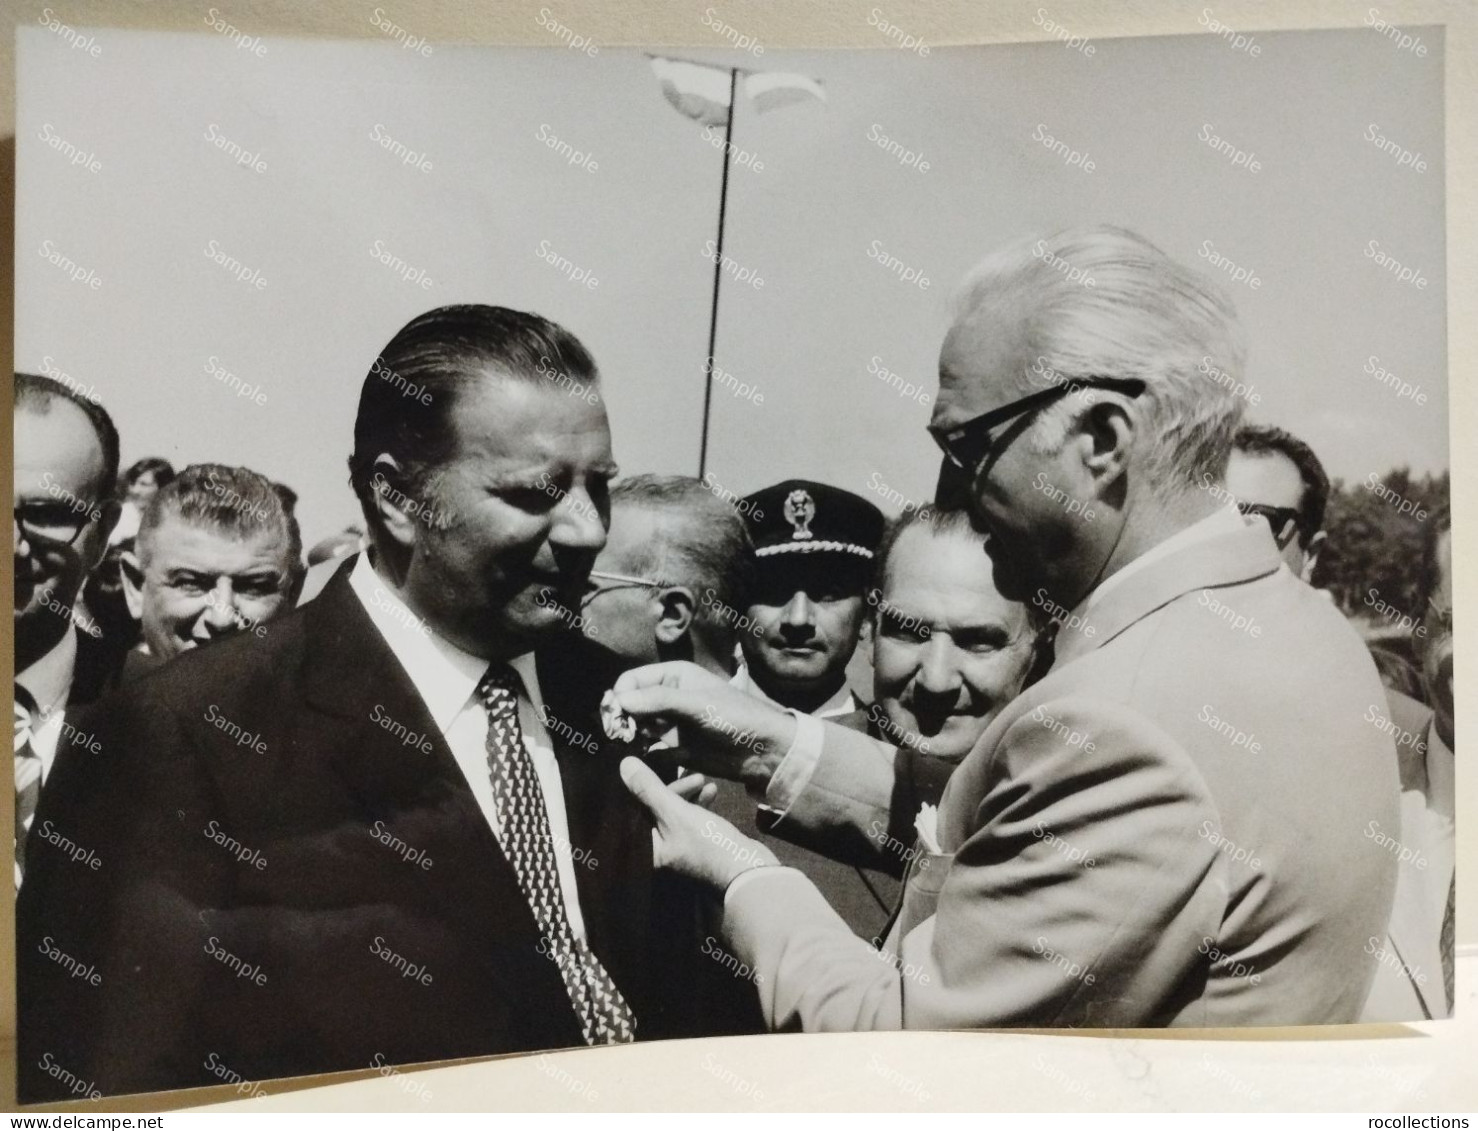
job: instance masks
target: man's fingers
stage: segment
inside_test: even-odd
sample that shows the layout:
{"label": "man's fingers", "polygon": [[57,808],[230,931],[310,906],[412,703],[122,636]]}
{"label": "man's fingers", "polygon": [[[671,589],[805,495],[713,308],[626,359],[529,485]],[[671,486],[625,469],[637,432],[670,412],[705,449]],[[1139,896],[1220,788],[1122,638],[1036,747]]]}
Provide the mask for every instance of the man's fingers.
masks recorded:
{"label": "man's fingers", "polygon": [[677,795],[690,802],[698,799],[704,786],[708,783],[704,775],[695,773],[686,775],[670,783],[668,788]]}
{"label": "man's fingers", "polygon": [[640,719],[656,716],[673,716],[684,721],[694,721],[702,717],[708,698],[701,693],[663,684],[623,688],[619,679],[615,687],[616,696],[623,710]]}
{"label": "man's fingers", "polygon": [[717,797],[718,791],[717,784],[710,782],[705,782],[696,799],[695,803],[705,809],[710,809]]}
{"label": "man's fingers", "polygon": [[658,775],[636,757],[625,757],[620,763],[619,772],[626,787],[652,814],[660,825],[674,811],[673,807],[684,804],[681,798],[672,793]]}
{"label": "man's fingers", "polygon": [[630,669],[622,673],[612,687],[619,693],[636,689],[656,686],[689,687],[707,682],[722,684],[723,680],[689,661],[668,661]]}

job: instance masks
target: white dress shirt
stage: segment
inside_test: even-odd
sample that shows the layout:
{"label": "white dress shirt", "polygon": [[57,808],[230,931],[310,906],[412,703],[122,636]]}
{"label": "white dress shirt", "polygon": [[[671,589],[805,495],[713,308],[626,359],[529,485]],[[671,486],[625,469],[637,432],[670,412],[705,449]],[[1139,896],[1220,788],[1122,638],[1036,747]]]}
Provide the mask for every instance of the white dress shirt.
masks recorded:
{"label": "white dress shirt", "polygon": [[[53,765],[63,728],[78,649],[75,630],[69,628],[55,646],[40,659],[16,676],[15,682],[26,689],[36,701],[37,713],[32,720],[30,746],[41,762],[41,782],[43,787]],[[16,888],[20,887],[22,880],[21,866],[17,861],[14,868]],[[34,811],[23,823],[28,832],[34,822]]]}
{"label": "white dress shirt", "polygon": [[[490,662],[470,654],[440,636],[407,607],[375,573],[365,554],[359,555],[348,582],[411,681],[451,751],[495,837],[502,843],[502,831],[495,809],[486,745],[489,717],[474,693]],[[566,914],[575,938],[585,938],[560,770],[543,721],[544,711],[532,652],[508,661],[524,686],[518,698],[519,723],[542,790]]]}
{"label": "white dress shirt", "polygon": [[43,785],[54,762],[62,730],[73,677],[78,648],[75,630],[69,629],[54,648],[35,663],[17,675],[15,682],[25,688],[36,701],[38,712],[32,724],[31,746],[41,760]]}

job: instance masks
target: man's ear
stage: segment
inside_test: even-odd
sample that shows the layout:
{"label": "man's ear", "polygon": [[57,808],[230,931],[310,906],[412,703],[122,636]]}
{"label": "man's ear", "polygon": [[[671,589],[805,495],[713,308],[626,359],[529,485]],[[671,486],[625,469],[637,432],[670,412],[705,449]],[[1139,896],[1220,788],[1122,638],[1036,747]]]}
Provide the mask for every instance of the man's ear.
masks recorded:
{"label": "man's ear", "polygon": [[1130,407],[1118,399],[1104,399],[1095,403],[1078,415],[1075,426],[1084,455],[1084,466],[1095,480],[1105,485],[1121,477],[1125,471],[1139,422]]}
{"label": "man's ear", "polygon": [[875,623],[874,616],[865,612],[861,623],[856,651],[862,655],[867,661],[870,667],[873,662],[873,653],[875,637]]}
{"label": "man's ear", "polygon": [[658,643],[662,645],[674,645],[688,635],[695,617],[697,605],[692,590],[682,586],[673,586],[661,590],[657,596],[661,609],[654,631]]}
{"label": "man's ear", "polygon": [[387,453],[382,453],[375,461],[371,484],[373,504],[383,530],[397,543],[408,549],[415,544],[418,524],[416,515],[409,509],[422,507],[425,502],[412,498],[406,487],[406,477],[398,461]]}
{"label": "man's ear", "polygon": [[142,568],[135,550],[126,550],[119,554],[120,573],[124,595],[128,610],[133,620],[141,622],[143,614],[143,601],[142,592],[144,577]]}

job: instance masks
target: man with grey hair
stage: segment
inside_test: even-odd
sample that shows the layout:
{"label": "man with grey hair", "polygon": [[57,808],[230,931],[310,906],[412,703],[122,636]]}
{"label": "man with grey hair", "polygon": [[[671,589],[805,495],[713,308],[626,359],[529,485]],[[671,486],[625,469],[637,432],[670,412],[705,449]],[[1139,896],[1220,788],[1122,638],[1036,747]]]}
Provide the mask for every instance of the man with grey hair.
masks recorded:
{"label": "man with grey hair", "polygon": [[[660,662],[688,661],[717,680],[734,684],[736,695],[752,695],[736,658],[736,642],[758,629],[746,612],[751,602],[756,563],[748,525],[738,511],[696,479],[683,476],[640,475],[618,482],[611,490],[611,522],[606,543],[596,559],[581,610],[582,635],[540,653],[544,687],[556,688],[566,704],[551,701],[548,709],[567,719],[591,719],[596,712],[590,696],[601,694],[627,669]],[[809,877],[856,930],[875,932],[886,921],[887,909],[873,893],[887,878],[880,874],[864,875],[858,869],[801,846],[758,834],[777,856]],[[712,811],[754,833],[757,807],[742,784],[723,780],[713,792]],[[584,703],[569,703],[566,697],[583,693]],[[657,756],[668,763],[676,755]]]}
{"label": "man with grey hair", "polygon": [[619,481],[610,492],[612,518],[605,545],[596,559],[581,609],[587,637],[630,662],[644,663],[685,658],[728,679],[734,672],[737,628],[750,572],[751,545],[742,517],[695,478],[646,474]]}
{"label": "man with grey hair", "polygon": [[124,589],[130,613],[141,622],[147,655],[155,664],[243,629],[261,635],[266,622],[292,606],[292,596],[302,576],[301,541],[298,523],[277,485],[253,470],[216,464],[191,465],[153,496],[143,511],[135,547],[122,555]]}
{"label": "man with grey hair", "polygon": [[[762,977],[762,1003],[770,1026],[825,1030],[1026,1026],[1204,1026],[1335,1023],[1356,1020],[1375,971],[1375,951],[1393,902],[1395,858],[1361,833],[1371,819],[1388,828],[1399,818],[1392,741],[1365,713],[1385,696],[1363,645],[1335,609],[1285,569],[1267,526],[1199,486],[1202,474],[1221,484],[1241,408],[1229,385],[1207,379],[1205,365],[1239,378],[1244,352],[1233,308],[1203,280],[1132,232],[1101,226],[1018,243],[988,258],[970,277],[942,349],[931,435],[969,481],[968,498],[1002,595],[1033,603],[1058,621],[1052,668],[1001,712],[952,776],[937,812],[921,811],[898,917],[880,952],[854,937],[802,876],[777,866],[764,848],[667,793],[639,761],[626,760],[622,775],[658,820],[658,861],[724,891],[723,935],[730,949]],[[622,706],[634,713],[686,713],[691,694],[671,675],[648,669],[617,685]],[[861,737],[824,723],[827,760]],[[783,720],[765,740],[788,744],[796,724]]]}

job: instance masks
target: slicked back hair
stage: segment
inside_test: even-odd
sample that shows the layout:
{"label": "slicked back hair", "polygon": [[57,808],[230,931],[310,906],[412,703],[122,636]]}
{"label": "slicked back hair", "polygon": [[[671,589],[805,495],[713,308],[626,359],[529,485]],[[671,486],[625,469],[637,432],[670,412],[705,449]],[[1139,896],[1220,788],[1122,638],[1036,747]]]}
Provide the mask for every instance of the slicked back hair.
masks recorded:
{"label": "slicked back hair", "polygon": [[492,377],[570,389],[572,382],[590,389],[599,379],[594,360],[579,340],[562,327],[534,314],[489,305],[470,304],[439,307],[415,318],[400,329],[374,360],[362,385],[349,464],[350,480],[372,531],[381,528],[375,503],[375,460],[382,454],[390,454],[402,468],[403,490],[419,499],[426,496],[435,473],[452,458],[455,448],[454,414],[460,393]]}
{"label": "slicked back hair", "polygon": [[[716,644],[721,652],[724,639],[733,644],[732,612],[727,614],[714,601],[741,613],[747,608],[752,585],[753,547],[745,522],[738,512],[695,478],[677,475],[642,474],[618,481],[611,490],[610,500],[613,516],[619,508],[639,509],[657,516],[656,533],[637,561],[628,563],[631,572],[672,584],[681,584],[693,589],[698,602],[694,619],[711,644]],[[712,592],[712,599],[704,603],[705,592]]]}
{"label": "slicked back hair", "polygon": [[[986,535],[976,528],[968,510],[925,506],[908,510],[888,523],[876,554],[872,582],[873,589],[879,599],[886,590],[889,566],[895,548],[905,531],[916,528],[925,528],[932,537],[954,536],[971,541],[980,546],[982,574],[988,577],[992,568],[984,550]],[[1033,635],[1039,635],[1049,619],[1044,609],[1032,602],[1024,605],[1029,629]],[[881,601],[876,599],[872,615],[876,618],[882,611]]]}
{"label": "slicked back hair", "polygon": [[209,463],[188,465],[152,497],[143,509],[135,545],[141,564],[148,565],[157,531],[167,517],[174,516],[184,523],[218,532],[233,540],[244,541],[261,532],[283,533],[289,546],[288,577],[294,579],[303,571],[301,535],[295,515],[280,486],[248,468]]}
{"label": "slicked back hair", "polygon": [[98,501],[112,496],[120,464],[119,435],[109,413],[99,402],[83,395],[65,383],[46,376],[17,372],[15,376],[14,399],[14,410],[19,412],[23,407],[45,415],[56,400],[65,400],[75,405],[84,412],[97,435],[103,456],[102,480],[95,487]]}
{"label": "slicked back hair", "polygon": [[[1142,455],[1153,493],[1169,498],[1193,487],[1203,474],[1221,480],[1244,406],[1231,387],[1243,379],[1245,339],[1233,305],[1217,286],[1173,260],[1138,234],[1122,228],[1104,225],[1066,230],[1044,239],[1025,238],[987,257],[968,276],[957,295],[957,319],[987,318],[1019,334],[1018,371],[1011,372],[1011,392],[1020,397],[1043,389],[1056,379],[1102,377],[1142,379],[1148,388],[1136,400],[1147,423],[1152,446]],[[1069,396],[1043,412],[1039,426],[1061,428],[1080,400]],[[1032,372],[1038,358],[1054,378]]]}

